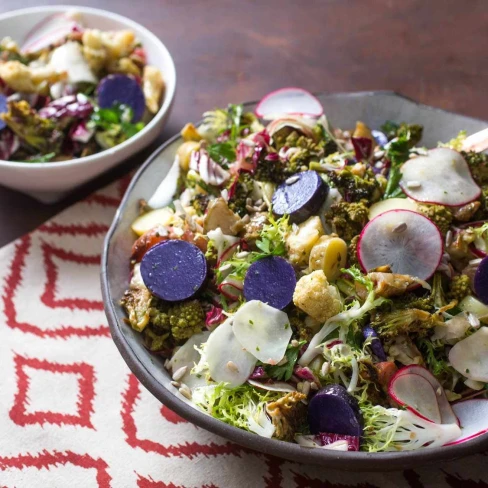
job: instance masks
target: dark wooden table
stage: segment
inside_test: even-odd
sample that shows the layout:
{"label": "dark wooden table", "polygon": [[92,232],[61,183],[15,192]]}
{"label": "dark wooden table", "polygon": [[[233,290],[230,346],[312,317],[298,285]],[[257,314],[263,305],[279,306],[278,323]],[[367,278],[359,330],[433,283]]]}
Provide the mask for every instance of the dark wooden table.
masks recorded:
{"label": "dark wooden table", "polygon": [[486,0],[268,0],[139,0],[70,1],[1,0],[0,12],[31,6],[54,4],[78,4],[109,9],[131,18],[147,27],[163,40],[173,55],[176,65],[178,81],[176,101],[170,121],[154,146],[78,191],[64,202],[50,206],[43,205],[22,194],[0,187],[0,246],[32,229],[73,202],[139,164],[161,142],[178,131],[186,121],[197,120],[204,110],[229,103],[258,99],[269,91],[282,86],[300,86],[312,91],[352,91],[382,89],[394,90],[422,102],[474,116],[488,119],[486,48],[488,44],[488,5]]}

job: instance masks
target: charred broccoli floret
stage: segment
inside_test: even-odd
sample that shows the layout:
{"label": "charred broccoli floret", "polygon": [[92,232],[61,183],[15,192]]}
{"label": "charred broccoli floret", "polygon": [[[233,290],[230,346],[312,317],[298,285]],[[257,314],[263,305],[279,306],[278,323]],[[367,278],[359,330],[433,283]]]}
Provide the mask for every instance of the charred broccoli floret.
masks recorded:
{"label": "charred broccoli floret", "polygon": [[473,217],[473,221],[477,221],[484,220],[488,219],[488,186],[486,186],[482,188],[482,192],[479,200],[481,205],[476,213]]}
{"label": "charred broccoli floret", "polygon": [[299,340],[304,340],[308,342],[310,341],[314,334],[311,328],[307,326],[306,321],[305,323],[306,314],[302,312],[297,308],[288,313],[289,320],[295,337]]}
{"label": "charred broccoli floret", "polygon": [[398,124],[392,121],[388,121],[380,127],[390,141],[395,138],[404,138],[408,139],[410,148],[415,147],[421,139],[423,134],[423,126],[416,124],[410,124],[404,123]]}
{"label": "charred broccoli floret", "polygon": [[200,332],[205,322],[205,313],[202,306],[198,300],[190,300],[173,305],[169,310],[169,321],[171,325],[171,334],[176,341],[187,339],[196,333]]}
{"label": "charred broccoli floret", "polygon": [[274,159],[261,159],[258,163],[255,171],[254,172],[254,178],[259,181],[275,183],[279,183],[283,182],[286,178],[285,173],[285,166],[283,162],[278,158]]}
{"label": "charred broccoli floret", "polygon": [[484,153],[480,153],[473,151],[462,151],[461,154],[465,159],[469,166],[474,179],[480,185],[484,185],[488,184],[488,155]]}
{"label": "charred broccoli floret", "polygon": [[370,324],[376,329],[381,336],[387,338],[405,334],[415,333],[416,336],[421,337],[426,336],[429,330],[435,326],[444,323],[437,314],[431,314],[423,310],[409,308],[402,310],[396,310],[384,313],[380,312],[376,313]]}
{"label": "charred broccoli floret", "polygon": [[202,193],[198,193],[192,201],[191,204],[197,213],[199,215],[204,215],[208,205],[210,199],[208,195]]}
{"label": "charred broccoli floret", "polygon": [[355,235],[352,239],[349,244],[348,249],[348,260],[349,266],[359,265],[357,250],[358,242],[359,244],[360,235]]}
{"label": "charred broccoli floret", "polygon": [[[228,207],[233,211],[243,217],[247,212],[246,207],[246,201],[250,196],[253,190],[253,186],[254,176],[247,172],[241,172],[238,177],[237,183],[233,180],[229,183],[228,190],[234,194],[229,198]],[[235,191],[230,189],[235,185]]]}
{"label": "charred broccoli floret", "polygon": [[456,300],[459,302],[463,300],[467,296],[471,293],[471,285],[470,278],[463,274],[453,277],[450,283],[449,290],[447,295],[449,299]]}
{"label": "charred broccoli floret", "polygon": [[8,102],[8,112],[0,115],[0,117],[7,125],[26,145],[42,154],[45,154],[53,152],[58,153],[63,137],[62,131],[58,129],[57,125],[53,120],[40,117],[30,106],[27,101]]}
{"label": "charred broccoli floret", "polygon": [[379,184],[371,170],[366,170],[362,177],[353,173],[349,167],[337,172],[334,171],[329,173],[329,180],[338,190],[346,202],[358,202],[362,200],[366,200],[370,206],[381,198],[381,189]]}
{"label": "charred broccoli floret", "polygon": [[422,214],[428,218],[434,223],[436,224],[442,234],[446,235],[452,223],[453,219],[453,215],[450,209],[442,205],[424,205],[418,205],[418,209]]}
{"label": "charred broccoli floret", "polygon": [[326,221],[331,225],[333,231],[345,240],[349,242],[362,231],[368,220],[368,208],[365,201],[351,203],[349,202],[341,201],[331,206],[330,210],[325,216]]}
{"label": "charred broccoli floret", "polygon": [[281,398],[273,402],[269,402],[266,407],[266,411],[270,418],[275,428],[274,438],[275,437],[281,440],[289,441],[293,440],[294,436],[298,429],[306,420],[306,416],[307,410],[306,405],[301,401],[306,399],[306,395],[298,392],[290,392]]}

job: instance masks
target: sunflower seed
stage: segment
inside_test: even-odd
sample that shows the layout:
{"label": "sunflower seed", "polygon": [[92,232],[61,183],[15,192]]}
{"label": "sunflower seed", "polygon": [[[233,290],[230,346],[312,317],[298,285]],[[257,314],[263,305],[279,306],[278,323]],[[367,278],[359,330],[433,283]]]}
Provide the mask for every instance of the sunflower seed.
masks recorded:
{"label": "sunflower seed", "polygon": [[311,385],[311,390],[316,391],[320,388],[319,387],[316,382],[312,382]]}
{"label": "sunflower seed", "polygon": [[421,188],[422,184],[418,181],[410,181],[405,185],[410,189],[417,189]]}
{"label": "sunflower seed", "polygon": [[299,177],[296,175],[294,175],[285,180],[285,182],[287,185],[291,185],[295,183],[299,180]]}
{"label": "sunflower seed", "polygon": [[177,381],[171,381],[171,385],[177,388],[181,387],[180,386],[180,383]]}
{"label": "sunflower seed", "polygon": [[192,394],[190,389],[186,384],[182,384],[178,391],[185,397],[190,400],[192,398]]}
{"label": "sunflower seed", "polygon": [[228,361],[226,365],[228,369],[232,371],[233,372],[238,373],[239,371],[239,370],[236,364],[232,361]]}
{"label": "sunflower seed", "polygon": [[310,392],[311,387],[311,383],[308,381],[303,382],[302,393],[308,396],[308,395]]}
{"label": "sunflower seed", "polygon": [[453,239],[453,234],[451,230],[449,230],[446,235],[445,242],[445,246],[449,248],[452,243]]}
{"label": "sunflower seed", "polygon": [[174,372],[172,377],[174,381],[179,381],[183,378],[186,373],[188,369],[188,367],[186,366],[182,366]]}
{"label": "sunflower seed", "polygon": [[397,226],[393,228],[393,232],[396,233],[403,233],[407,228],[407,224],[404,222],[402,222],[397,225]]}
{"label": "sunflower seed", "polygon": [[295,348],[299,346],[299,342],[296,340],[292,340],[291,343],[292,347],[296,347]]}

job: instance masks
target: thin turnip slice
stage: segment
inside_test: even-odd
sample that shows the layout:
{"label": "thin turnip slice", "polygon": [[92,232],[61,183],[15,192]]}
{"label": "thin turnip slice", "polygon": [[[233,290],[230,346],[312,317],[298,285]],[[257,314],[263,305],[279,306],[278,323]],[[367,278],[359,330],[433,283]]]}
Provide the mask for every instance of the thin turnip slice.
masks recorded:
{"label": "thin turnip slice", "polygon": [[452,408],[459,419],[461,428],[461,435],[456,439],[446,444],[447,445],[456,445],[477,437],[488,432],[488,399],[470,399],[454,404]]}
{"label": "thin turnip slice", "polygon": [[358,246],[358,255],[361,266],[366,272],[381,266],[389,265],[394,273],[408,275],[423,280],[427,280],[433,275],[441,260],[443,252],[443,239],[436,225],[426,217],[410,210],[392,210],[381,214],[368,223],[361,234]]}
{"label": "thin turnip slice", "polygon": [[471,151],[480,152],[484,151],[488,149],[488,128],[472,134],[463,141],[462,148],[463,151]]}
{"label": "thin turnip slice", "polygon": [[449,360],[453,368],[467,378],[475,381],[488,382],[488,327],[480,327],[480,329],[473,334],[457,343],[453,346],[449,352]]}
{"label": "thin turnip slice", "polygon": [[397,373],[390,382],[389,393],[395,401],[401,405],[406,407],[414,413],[427,420],[440,424],[441,422],[441,416],[435,392],[428,380],[417,374],[399,374]]}
{"label": "thin turnip slice", "polygon": [[441,417],[441,423],[444,424],[458,423],[458,420],[454,412],[440,383],[430,371],[424,367],[414,364],[401,368],[397,373],[397,375],[410,374],[416,374],[423,377],[425,379],[430,383],[436,394],[439,410]]}
{"label": "thin turnip slice", "polygon": [[323,113],[323,107],[317,98],[309,92],[303,89],[295,87],[287,87],[272,92],[263,97],[256,107],[255,112],[258,117],[269,120],[273,119],[280,116],[288,114],[297,115],[306,115],[312,117],[320,117]]}
{"label": "thin turnip slice", "polygon": [[212,379],[217,382],[226,382],[230,388],[239,386],[245,383],[252,373],[257,361],[255,357],[247,352],[239,342],[234,334],[231,317],[222,324],[217,327],[210,335],[206,344],[204,356],[207,362],[210,374]]}
{"label": "thin turnip slice", "polygon": [[44,19],[33,27],[26,36],[22,45],[22,51],[27,53],[39,51],[61,41],[73,32],[80,32],[84,29],[69,12],[65,12],[52,15]]}
{"label": "thin turnip slice", "polygon": [[417,156],[407,161],[401,168],[402,176],[400,186],[407,195],[414,200],[425,203],[440,204],[448,206],[462,206],[475,200],[480,196],[481,190],[472,177],[468,164],[459,152],[449,148],[438,148],[427,151],[426,156]]}
{"label": "thin turnip slice", "polygon": [[166,207],[173,202],[173,198],[177,190],[177,186],[180,170],[179,159],[176,157],[170,169],[148,202],[149,206],[154,209]]}
{"label": "thin turnip slice", "polygon": [[248,383],[252,386],[264,390],[276,392],[291,392],[298,391],[293,386],[285,382],[280,382],[278,381],[270,383],[261,382],[256,380],[248,379]]}
{"label": "thin turnip slice", "polygon": [[271,364],[276,364],[283,358],[292,335],[292,331],[289,319],[286,313],[270,306],[258,300],[251,300],[243,305],[233,317],[233,328],[236,338],[245,350],[264,363]]}
{"label": "thin turnip slice", "polygon": [[389,198],[391,199],[382,200],[372,205],[369,210],[369,220],[372,220],[379,215],[388,211],[395,210],[406,210],[417,211],[418,207],[417,203],[411,199],[405,198]]}

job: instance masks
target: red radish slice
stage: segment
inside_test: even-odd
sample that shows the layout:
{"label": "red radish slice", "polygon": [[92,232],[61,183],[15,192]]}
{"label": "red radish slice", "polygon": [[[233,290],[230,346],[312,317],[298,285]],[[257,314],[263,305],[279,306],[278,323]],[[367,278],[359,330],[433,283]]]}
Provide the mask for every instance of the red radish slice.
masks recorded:
{"label": "red radish slice", "polygon": [[385,265],[390,265],[393,273],[408,275],[424,280],[428,279],[433,275],[441,260],[443,252],[443,239],[438,229],[434,223],[423,215],[407,210],[392,210],[381,214],[368,223],[362,231],[358,245],[358,255],[361,266],[366,271]]}
{"label": "red radish slice", "polygon": [[27,53],[41,50],[59,42],[66,38],[70,34],[74,32],[81,32],[84,28],[68,13],[54,14],[46,18],[34,26],[29,32],[24,40],[22,47],[22,51]]}
{"label": "red radish slice", "polygon": [[459,438],[446,444],[447,445],[456,445],[477,437],[488,432],[488,399],[471,399],[454,404],[453,407],[454,412],[459,419],[461,428],[461,434]]}
{"label": "red radish slice", "polygon": [[309,92],[303,89],[295,87],[289,87],[274,91],[265,96],[258,104],[255,110],[256,116],[269,120],[285,114],[305,115],[319,118],[323,113],[323,108],[318,99]]}
{"label": "red radish slice", "polygon": [[437,148],[428,151],[426,156],[418,156],[407,161],[401,168],[402,174],[400,185],[404,192],[411,198],[420,202],[438,204],[449,206],[461,206],[476,200],[480,195],[481,191],[472,176],[468,165],[460,153],[449,148]]}
{"label": "red radish slice", "polygon": [[421,366],[413,364],[402,368],[397,372],[397,376],[405,374],[416,374],[421,376],[429,382],[436,393],[441,419],[441,423],[444,424],[458,423],[458,420],[448,400],[444,390],[439,382],[429,370]]}
{"label": "red radish slice", "polygon": [[417,374],[404,374],[395,374],[390,383],[389,390],[390,396],[399,404],[405,406],[414,413],[427,420],[440,424],[441,422],[441,417],[436,394],[429,381]]}

